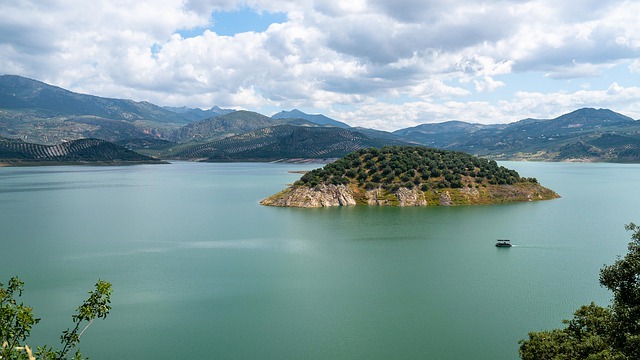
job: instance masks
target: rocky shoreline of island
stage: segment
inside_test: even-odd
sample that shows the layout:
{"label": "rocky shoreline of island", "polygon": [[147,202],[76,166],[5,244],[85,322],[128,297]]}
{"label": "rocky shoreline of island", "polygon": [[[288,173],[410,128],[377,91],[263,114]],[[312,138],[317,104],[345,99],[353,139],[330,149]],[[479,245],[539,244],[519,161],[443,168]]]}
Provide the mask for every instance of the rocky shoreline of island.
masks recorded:
{"label": "rocky shoreline of island", "polygon": [[365,149],[357,151],[322,168],[305,173],[300,179],[284,190],[261,201],[260,205],[271,206],[312,208],[321,207],[366,205],[375,206],[438,206],[481,205],[554,199],[560,197],[557,193],[539,184],[537,179],[521,177],[517,172],[498,165],[495,161],[475,157],[465,153],[410,146],[393,146],[380,149]]}

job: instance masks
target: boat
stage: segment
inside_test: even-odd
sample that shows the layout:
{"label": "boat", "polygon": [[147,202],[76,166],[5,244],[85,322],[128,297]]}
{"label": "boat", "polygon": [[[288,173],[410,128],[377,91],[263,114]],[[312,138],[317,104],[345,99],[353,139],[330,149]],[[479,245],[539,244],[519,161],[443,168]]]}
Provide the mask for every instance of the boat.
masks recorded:
{"label": "boat", "polygon": [[495,245],[497,247],[512,247],[512,245],[509,239],[498,239]]}

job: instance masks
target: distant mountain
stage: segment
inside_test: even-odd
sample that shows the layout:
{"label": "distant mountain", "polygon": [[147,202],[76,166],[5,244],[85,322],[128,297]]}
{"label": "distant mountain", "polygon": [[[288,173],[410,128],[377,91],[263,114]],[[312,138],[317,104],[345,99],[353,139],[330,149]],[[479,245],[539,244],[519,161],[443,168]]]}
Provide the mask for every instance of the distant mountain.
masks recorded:
{"label": "distant mountain", "polygon": [[631,125],[635,125],[635,121],[629,117],[619,114],[607,109],[601,109],[583,108],[550,120],[525,119],[514,123],[509,124],[504,128],[504,132],[514,139],[526,137],[557,137],[555,138],[570,136],[577,133],[582,133],[614,127],[625,127]]}
{"label": "distant mountain", "polygon": [[404,142],[369,137],[356,131],[334,127],[317,127],[286,125],[267,127],[250,132],[207,143],[188,146],[187,144],[172,151],[175,157],[181,159],[205,159],[209,161],[264,161],[300,159],[318,159],[337,158],[359,149],[389,145],[404,145]]}
{"label": "distant mountain", "polygon": [[136,102],[131,100],[106,98],[76,93],[38,81],[14,75],[1,75],[0,80],[0,136],[15,138],[46,144],[55,144],[65,140],[71,140],[83,138],[98,138],[110,141],[116,141],[129,138],[162,138],[170,135],[172,131],[190,122],[186,117],[147,102]]}
{"label": "distant mountain", "polygon": [[301,119],[274,119],[258,113],[242,110],[191,123],[177,130],[173,138],[178,142],[197,141],[211,141],[256,130],[262,128],[286,124],[316,126],[314,123]]}
{"label": "distant mountain", "polygon": [[161,161],[129,150],[123,147],[103,140],[95,139],[85,139],[75,140],[54,145],[44,145],[25,142],[21,140],[0,137],[0,162],[12,164],[16,165],[37,163],[41,164],[88,163],[113,164],[142,163],[161,163]]}
{"label": "distant mountain", "polygon": [[180,107],[171,107],[165,106],[164,109],[171,111],[184,117],[192,121],[197,121],[206,119],[211,118],[217,116],[224,115],[237,111],[232,109],[223,109],[217,106],[215,106],[207,110],[203,110],[198,108]]}
{"label": "distant mountain", "polygon": [[560,147],[554,160],[593,161],[640,163],[640,136],[636,135],[635,136],[621,135],[607,133],[590,139],[585,140],[581,139],[569,144]]}
{"label": "distant mountain", "polygon": [[437,148],[450,148],[466,140],[470,135],[482,130],[496,131],[504,127],[499,125],[489,125],[475,124],[458,121],[446,121],[448,122],[423,124],[413,127],[398,130],[393,132],[393,134],[409,141]]}
{"label": "distant mountain", "polygon": [[14,75],[1,75],[0,80],[0,108],[15,110],[30,110],[48,117],[63,115],[88,115],[113,120],[121,120],[132,122],[139,120],[149,120],[164,123],[189,123],[187,119],[180,115],[147,102],[137,102],[130,100],[106,98],[76,93],[38,81]]}
{"label": "distant mountain", "polygon": [[356,131],[365,135],[371,138],[377,138],[401,142],[407,142],[407,139],[392,133],[385,131],[371,129],[367,128],[359,127],[351,127],[350,130]]}
{"label": "distant mountain", "polygon": [[640,123],[630,118],[607,109],[583,108],[553,119],[525,119],[514,123],[498,125],[482,125],[455,121],[436,124],[426,124],[393,132],[409,141],[443,149],[456,150],[497,159],[549,160],[556,161],[570,160],[587,161],[635,161],[632,150],[630,155],[615,147],[608,141],[598,139],[610,139],[608,135],[624,136],[626,140],[633,143],[634,139],[640,139]]}
{"label": "distant mountain", "polygon": [[635,122],[635,120],[627,116],[620,114],[608,109],[582,108],[556,118],[554,120],[556,127],[579,128],[599,127],[604,125],[623,124],[627,124]]}
{"label": "distant mountain", "polygon": [[295,109],[291,111],[282,111],[271,116],[274,119],[302,119],[313,122],[313,123],[324,126],[332,126],[344,128],[349,128],[350,126],[345,123],[332,119],[320,114],[316,115],[311,115]]}
{"label": "distant mountain", "polygon": [[97,138],[112,142],[124,142],[130,147],[148,154],[156,154],[164,149],[178,149],[184,146],[170,143],[208,142],[239,135],[252,134],[257,130],[287,124],[310,127],[330,127],[349,130],[378,143],[411,143],[442,149],[461,151],[498,160],[611,161],[640,162],[639,149],[636,144],[640,141],[640,122],[607,109],[582,108],[554,119],[524,119],[514,123],[486,125],[455,121],[433,124],[424,124],[391,133],[372,129],[352,128],[346,124],[321,115],[310,115],[298,110],[284,111],[269,117],[251,111],[236,111],[215,107],[205,110],[182,107],[163,108],[147,102],[106,98],[76,93],[35,80],[13,75],[1,75],[0,80],[0,136],[23,140],[27,142],[52,145],[67,141],[85,138]]}
{"label": "distant mountain", "polygon": [[50,118],[45,118],[23,113],[17,115],[0,110],[0,136],[22,139],[29,142],[45,144],[56,144],[64,141],[85,138],[98,138],[113,142],[128,138],[152,138],[156,136],[161,136],[167,132],[165,127],[150,126],[146,123],[132,123],[122,120],[115,120],[100,118],[92,116],[58,116]]}

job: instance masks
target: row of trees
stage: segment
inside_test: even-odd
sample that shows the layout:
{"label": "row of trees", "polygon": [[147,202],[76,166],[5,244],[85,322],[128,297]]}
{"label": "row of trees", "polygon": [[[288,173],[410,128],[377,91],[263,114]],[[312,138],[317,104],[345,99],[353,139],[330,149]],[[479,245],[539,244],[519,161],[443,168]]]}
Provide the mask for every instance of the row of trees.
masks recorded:
{"label": "row of trees", "polygon": [[517,172],[498,165],[495,161],[479,158],[465,153],[414,146],[388,146],[379,149],[375,148],[358,150],[320,169],[314,170],[306,174],[299,180],[298,185],[316,186],[321,183],[340,184],[356,183],[367,188],[382,186],[387,189],[400,186],[411,188],[420,187],[423,191],[440,188],[460,188],[464,186],[476,186],[492,184],[512,184],[524,181],[537,181],[533,179],[521,178]]}

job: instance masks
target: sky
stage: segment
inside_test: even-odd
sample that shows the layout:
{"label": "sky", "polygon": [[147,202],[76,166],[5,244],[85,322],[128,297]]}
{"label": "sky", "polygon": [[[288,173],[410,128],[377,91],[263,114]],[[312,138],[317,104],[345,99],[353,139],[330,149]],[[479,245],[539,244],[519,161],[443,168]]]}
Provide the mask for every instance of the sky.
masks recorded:
{"label": "sky", "polygon": [[596,0],[507,0],[485,1],[459,0],[31,0],[0,0],[0,74],[16,74],[82,93],[151,102],[160,106],[219,107],[255,111],[269,116],[282,110],[298,109],[311,114],[322,114],[351,125],[392,131],[420,124],[456,120],[488,124],[507,123],[527,118],[553,118],[583,107],[607,108],[639,120],[640,113],[640,1]]}

